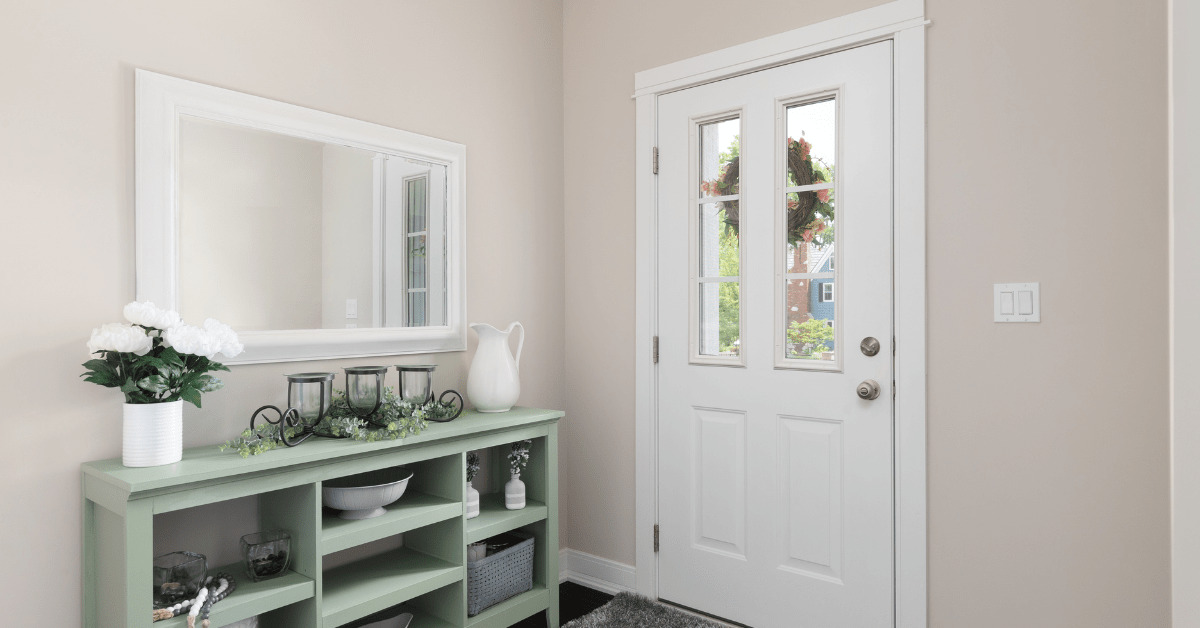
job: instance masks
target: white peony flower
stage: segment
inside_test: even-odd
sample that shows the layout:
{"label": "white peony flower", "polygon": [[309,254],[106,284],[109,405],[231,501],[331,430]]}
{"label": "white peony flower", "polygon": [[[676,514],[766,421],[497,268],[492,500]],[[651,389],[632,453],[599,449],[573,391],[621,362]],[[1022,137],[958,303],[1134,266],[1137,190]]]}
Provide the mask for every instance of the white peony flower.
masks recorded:
{"label": "white peony flower", "polygon": [[165,345],[174,348],[178,353],[197,355],[212,359],[221,349],[221,343],[205,330],[201,328],[184,324],[180,324],[164,331],[162,336]]}
{"label": "white peony flower", "polygon": [[150,301],[140,303],[135,301],[125,305],[123,312],[125,317],[131,324],[166,330],[181,324],[181,316],[173,310],[165,310],[157,307]]}
{"label": "white peony flower", "polygon": [[222,323],[217,319],[209,318],[204,321],[203,327],[206,331],[220,347],[220,353],[227,358],[232,358],[244,351],[244,345],[239,341],[236,333],[229,325]]}
{"label": "white peony flower", "polygon": [[130,325],[116,323],[104,324],[100,329],[94,329],[91,338],[87,344],[90,352],[94,353],[100,351],[112,351],[124,353],[133,353],[137,355],[145,355],[153,346],[153,339],[147,335],[143,329]]}

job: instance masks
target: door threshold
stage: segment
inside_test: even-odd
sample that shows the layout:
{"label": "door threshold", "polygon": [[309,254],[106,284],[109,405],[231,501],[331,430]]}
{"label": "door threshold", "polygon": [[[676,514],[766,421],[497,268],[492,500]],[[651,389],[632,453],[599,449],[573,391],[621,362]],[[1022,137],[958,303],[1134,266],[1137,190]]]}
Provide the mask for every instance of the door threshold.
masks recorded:
{"label": "door threshold", "polygon": [[658,598],[658,602],[672,607],[688,614],[710,620],[726,626],[741,628],[752,628],[751,626],[733,621],[714,615],[683,605],[660,598]]}

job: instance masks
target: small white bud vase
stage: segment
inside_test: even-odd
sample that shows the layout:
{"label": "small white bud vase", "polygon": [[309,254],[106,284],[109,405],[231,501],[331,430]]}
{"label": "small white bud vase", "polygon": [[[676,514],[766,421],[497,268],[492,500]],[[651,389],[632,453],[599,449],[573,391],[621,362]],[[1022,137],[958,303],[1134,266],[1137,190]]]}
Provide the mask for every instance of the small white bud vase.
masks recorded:
{"label": "small white bud vase", "polygon": [[526,506],[525,491],[525,484],[519,479],[520,473],[512,473],[511,478],[505,485],[505,507],[510,510],[522,509]]}
{"label": "small white bud vase", "polygon": [[480,497],[479,492],[475,489],[469,480],[466,484],[466,518],[471,519],[479,516],[480,512]]}
{"label": "small white bud vase", "polygon": [[148,467],[170,464],[180,461],[182,457],[182,400],[172,402],[143,404],[123,404],[122,464],[127,467]]}

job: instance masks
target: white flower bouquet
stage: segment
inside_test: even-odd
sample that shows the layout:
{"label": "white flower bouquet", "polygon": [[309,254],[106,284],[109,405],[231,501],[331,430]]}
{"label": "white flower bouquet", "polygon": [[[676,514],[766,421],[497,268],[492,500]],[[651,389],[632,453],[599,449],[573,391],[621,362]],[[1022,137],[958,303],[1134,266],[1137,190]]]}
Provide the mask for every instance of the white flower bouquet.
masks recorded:
{"label": "white flower bouquet", "polygon": [[217,356],[234,357],[245,349],[229,326],[210,318],[199,327],[184,324],[177,312],[159,308],[149,302],[133,302],[125,306],[123,314],[130,324],[111,323],[94,330],[88,344],[89,351],[100,356],[83,364],[87,371],[82,375],[86,381],[121,390],[127,404],[146,404],[172,402],[180,399],[201,407],[201,393],[214,391],[223,387],[223,382],[208,373],[215,371],[230,371],[227,367],[213,359]]}

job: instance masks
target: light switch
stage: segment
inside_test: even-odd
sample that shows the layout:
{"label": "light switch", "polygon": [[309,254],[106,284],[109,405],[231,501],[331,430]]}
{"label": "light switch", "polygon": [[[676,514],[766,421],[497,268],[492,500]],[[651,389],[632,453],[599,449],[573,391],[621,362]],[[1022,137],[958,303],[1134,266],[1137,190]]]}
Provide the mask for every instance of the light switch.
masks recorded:
{"label": "light switch", "polygon": [[1018,310],[1017,314],[1024,316],[1033,315],[1033,302],[1032,291],[1026,290],[1018,291]]}
{"label": "light switch", "polygon": [[1011,284],[994,284],[994,322],[1040,322],[1040,289],[1038,283],[1013,283]]}
{"label": "light switch", "polygon": [[358,314],[358,308],[357,299],[346,299],[346,318],[351,319],[356,319]]}
{"label": "light switch", "polygon": [[1003,315],[1010,315],[1014,314],[1014,304],[1013,293],[1010,291],[1000,292],[1000,313]]}

